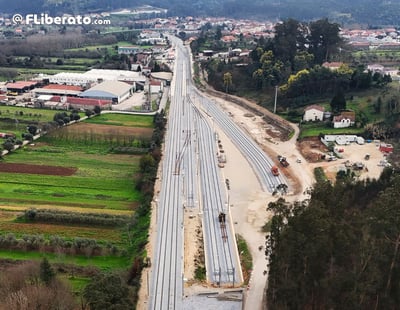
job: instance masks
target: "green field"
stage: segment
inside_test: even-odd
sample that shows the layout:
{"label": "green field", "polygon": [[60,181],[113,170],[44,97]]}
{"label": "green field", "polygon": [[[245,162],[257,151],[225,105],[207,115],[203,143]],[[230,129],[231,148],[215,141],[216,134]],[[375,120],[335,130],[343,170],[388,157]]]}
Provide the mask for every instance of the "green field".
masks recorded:
{"label": "green field", "polygon": [[[0,118],[10,118],[19,120],[32,121],[48,122],[53,120],[55,113],[60,111],[45,109],[27,108],[23,107],[7,106],[2,105],[4,106],[0,106]],[[84,112],[79,115],[84,116]]]}
{"label": "green field", "polygon": [[[33,222],[21,220],[19,216],[23,215],[25,210],[34,208],[59,210],[81,214],[126,215],[129,220],[142,201],[142,194],[135,188],[140,156],[131,154],[115,154],[110,152],[110,141],[99,138],[89,144],[85,143],[78,137],[66,140],[59,135],[47,134],[34,143],[5,156],[0,164],[0,168],[8,166],[15,168],[12,172],[0,172],[0,237],[11,233],[18,241],[25,236],[41,236],[49,241],[53,235],[72,242],[77,238],[96,241],[99,246],[115,247],[120,250],[113,256],[107,253],[100,255],[75,255],[54,253],[46,251],[5,249],[0,251],[0,258],[20,260],[39,260],[45,256],[52,262],[95,267],[106,270],[128,268],[132,259],[132,249],[146,241],[139,235],[133,240],[128,226],[115,227],[69,224],[57,222]],[[152,128],[153,117],[114,114],[109,114],[87,120],[91,125],[81,127],[80,135],[85,136],[84,130],[95,130],[95,124],[108,125],[110,129],[129,127],[131,131],[137,128],[141,131],[145,128]],[[21,110],[28,121],[29,115],[40,114],[43,119],[52,120],[55,111],[29,109],[10,107],[0,107],[1,114],[13,115]],[[46,174],[34,173],[27,168],[26,163],[35,167],[45,167]],[[62,175],[57,172],[59,168],[73,169],[72,175]],[[146,221],[137,224],[139,231]],[[84,122],[69,127],[84,125]],[[118,134],[119,130],[114,130],[114,135]],[[147,232],[142,232],[143,236],[147,236]]]}
{"label": "green field", "polygon": [[356,135],[360,134],[364,132],[364,128],[347,127],[349,128],[335,128],[328,126],[327,126],[323,123],[311,123],[307,124],[303,123],[301,126],[301,131],[299,137],[299,138],[314,137],[318,136],[321,134],[343,134]]}
{"label": "green field", "polygon": [[66,144],[50,137],[43,137],[33,146],[28,146],[4,158],[3,163],[25,163],[50,166],[58,166],[77,169],[73,176],[42,175],[21,173],[5,174],[0,174],[0,195],[3,201],[14,202],[14,204],[42,204],[46,202],[53,204],[80,206],[87,208],[92,208],[125,210],[133,207],[140,197],[139,193],[134,190],[132,179],[138,169],[139,156],[115,154],[108,154],[108,144],[99,144],[91,150],[77,141],[75,145],[70,141]]}
{"label": "green field", "polygon": [[87,123],[98,124],[112,125],[119,126],[129,126],[149,128],[153,128],[153,117],[151,116],[129,115],[123,114],[103,114],[97,117],[86,120]]}
{"label": "green field", "polygon": [[33,252],[0,250],[0,257],[4,259],[23,260],[41,260],[43,257],[47,257],[50,262],[57,263],[68,264],[72,264],[80,266],[94,266],[104,270],[122,269],[126,268],[129,264],[129,257],[104,256],[96,257],[89,257],[76,255],[70,256],[48,253],[45,254],[37,252]]}
{"label": "green field", "polygon": [[[58,111],[46,109],[41,109],[20,107],[0,105],[0,132],[13,133],[16,135],[17,139],[21,139],[23,133],[27,133],[27,126],[31,125],[35,125],[39,128],[43,124],[53,121],[54,116]],[[78,113],[82,117],[86,115],[83,113]]]}

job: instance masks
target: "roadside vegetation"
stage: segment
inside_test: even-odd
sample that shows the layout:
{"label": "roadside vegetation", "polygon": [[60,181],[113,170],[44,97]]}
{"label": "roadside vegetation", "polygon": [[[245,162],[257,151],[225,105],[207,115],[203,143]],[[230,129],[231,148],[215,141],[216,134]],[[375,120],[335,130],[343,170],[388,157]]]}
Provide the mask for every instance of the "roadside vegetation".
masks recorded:
{"label": "roadside vegetation", "polygon": [[244,278],[244,283],[248,285],[253,267],[252,257],[250,251],[246,242],[244,238],[240,235],[236,235],[236,238],[240,261]]}

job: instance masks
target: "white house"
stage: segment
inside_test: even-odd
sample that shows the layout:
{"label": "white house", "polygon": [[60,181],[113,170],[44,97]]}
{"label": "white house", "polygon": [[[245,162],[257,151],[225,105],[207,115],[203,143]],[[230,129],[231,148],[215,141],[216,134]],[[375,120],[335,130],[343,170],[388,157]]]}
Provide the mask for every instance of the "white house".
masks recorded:
{"label": "white house", "polygon": [[344,128],[353,126],[355,123],[355,112],[351,111],[346,111],[348,112],[341,112],[341,114],[336,116],[334,116],[333,121],[334,128]]}
{"label": "white house", "polygon": [[324,107],[317,105],[311,105],[307,107],[306,106],[304,113],[303,120],[306,121],[322,121],[324,117],[324,111],[325,111]]}

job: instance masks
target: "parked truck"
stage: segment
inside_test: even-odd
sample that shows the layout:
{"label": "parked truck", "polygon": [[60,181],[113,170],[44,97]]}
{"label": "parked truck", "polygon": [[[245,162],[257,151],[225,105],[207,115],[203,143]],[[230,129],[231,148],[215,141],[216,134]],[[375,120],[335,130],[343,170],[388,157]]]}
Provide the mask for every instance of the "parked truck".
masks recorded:
{"label": "parked truck", "polygon": [[272,174],[275,176],[279,176],[279,170],[277,166],[272,166],[271,169]]}
{"label": "parked truck", "polygon": [[280,155],[278,155],[278,160],[283,167],[285,167],[289,166],[289,164],[286,159],[287,158]]}

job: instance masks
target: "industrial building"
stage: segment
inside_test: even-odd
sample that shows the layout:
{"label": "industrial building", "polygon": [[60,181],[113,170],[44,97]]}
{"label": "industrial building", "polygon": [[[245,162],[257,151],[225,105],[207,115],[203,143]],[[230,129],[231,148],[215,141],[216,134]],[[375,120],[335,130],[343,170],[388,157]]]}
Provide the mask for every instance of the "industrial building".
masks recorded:
{"label": "industrial building", "polygon": [[[45,100],[36,100],[35,107],[68,110],[68,109],[89,110],[93,110],[97,105],[102,110],[107,110],[111,109],[112,103],[110,100],[102,100],[98,99],[82,98],[62,96],[51,96]],[[42,95],[43,97],[50,95]]]}
{"label": "industrial building", "polygon": [[105,100],[111,100],[115,105],[130,97],[134,90],[134,86],[130,84],[124,82],[116,81],[104,81],[85,91],[80,93],[79,97],[86,98]]}
{"label": "industrial building", "polygon": [[83,88],[79,86],[73,85],[72,85],[51,84],[44,86],[41,88],[37,88],[33,90],[32,91],[34,95],[34,97],[38,97],[42,95],[52,95],[57,96],[55,95],[74,96],[78,96],[83,90]]}
{"label": "industrial building", "polygon": [[32,89],[36,87],[40,83],[37,81],[16,81],[18,82],[8,83],[5,86],[8,92],[14,92],[19,94],[30,91]]}
{"label": "industrial building", "polygon": [[145,80],[145,79],[140,72],[129,71],[125,70],[119,70],[97,69],[93,69],[83,73],[78,73],[64,72],[53,75],[42,77],[43,80],[47,80],[49,83],[56,84],[71,85],[75,85],[87,88],[94,84],[99,83],[103,81],[123,81],[128,82],[133,84],[137,81],[141,81]]}

